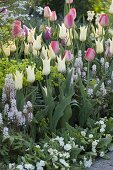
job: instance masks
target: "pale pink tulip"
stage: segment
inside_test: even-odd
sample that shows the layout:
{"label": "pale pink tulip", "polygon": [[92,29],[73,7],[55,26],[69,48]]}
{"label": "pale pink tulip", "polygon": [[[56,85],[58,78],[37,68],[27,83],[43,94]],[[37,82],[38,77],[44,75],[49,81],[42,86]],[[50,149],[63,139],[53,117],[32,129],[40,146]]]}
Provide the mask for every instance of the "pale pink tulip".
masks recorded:
{"label": "pale pink tulip", "polygon": [[93,61],[95,57],[96,52],[95,51],[93,48],[88,48],[86,52],[85,53],[85,59],[88,61]]}
{"label": "pale pink tulip", "polygon": [[70,4],[73,3],[73,0],[66,0],[66,4]]}
{"label": "pale pink tulip", "polygon": [[57,16],[55,11],[52,11],[50,17],[50,21],[56,21],[57,20]]}
{"label": "pale pink tulip", "polygon": [[51,41],[51,44],[50,44],[55,54],[57,54],[59,51],[59,42],[57,41]]}
{"label": "pale pink tulip", "polygon": [[74,18],[72,14],[69,13],[65,16],[64,21],[65,27],[68,29],[72,28],[74,25]]}
{"label": "pale pink tulip", "polygon": [[100,16],[99,23],[101,26],[108,26],[109,20],[108,16],[106,15],[108,14],[103,14]]}
{"label": "pale pink tulip", "polygon": [[21,21],[17,20],[15,20],[12,25],[12,35],[15,37],[19,37],[21,35],[23,31],[21,25]]}
{"label": "pale pink tulip", "polygon": [[51,14],[51,9],[48,7],[50,6],[46,6],[44,9],[44,17],[46,18],[50,18]]}
{"label": "pale pink tulip", "polygon": [[30,29],[25,25],[23,25],[23,29],[25,33],[25,36],[28,36]]}
{"label": "pale pink tulip", "polygon": [[64,54],[65,60],[67,61],[71,61],[73,58],[73,54],[70,52],[72,51],[66,50]]}
{"label": "pale pink tulip", "polygon": [[76,9],[75,8],[71,8],[69,12],[69,14],[71,14],[75,20],[76,16]]}

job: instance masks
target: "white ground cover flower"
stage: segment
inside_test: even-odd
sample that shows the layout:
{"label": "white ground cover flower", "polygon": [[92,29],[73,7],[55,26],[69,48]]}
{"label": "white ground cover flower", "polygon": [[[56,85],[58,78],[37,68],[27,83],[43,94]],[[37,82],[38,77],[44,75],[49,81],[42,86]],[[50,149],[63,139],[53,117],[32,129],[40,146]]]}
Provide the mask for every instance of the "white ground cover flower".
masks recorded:
{"label": "white ground cover flower", "polygon": [[26,164],[24,165],[27,170],[34,170],[36,168],[31,164]]}
{"label": "white ground cover flower", "polygon": [[88,160],[85,156],[84,159],[84,164],[85,168],[90,168],[92,164],[92,158],[91,158]]}
{"label": "white ground cover flower", "polygon": [[102,150],[100,153],[100,157],[104,157],[105,154]]}
{"label": "white ground cover flower", "polygon": [[65,146],[64,144],[64,150],[68,151],[71,150],[72,146],[70,144],[66,144]]}
{"label": "white ground cover flower", "polygon": [[59,160],[61,164],[65,166],[67,168],[69,168],[69,163],[68,163],[63,159],[61,159]]}
{"label": "white ground cover flower", "polygon": [[45,168],[43,168],[45,165],[45,161],[41,160],[39,161],[41,162],[37,162],[36,165],[37,169],[35,170],[43,170]]}
{"label": "white ground cover flower", "polygon": [[89,138],[92,139],[93,138],[93,134],[89,134]]}
{"label": "white ground cover flower", "polygon": [[23,166],[24,165],[18,165],[16,168],[19,170],[25,170]]}
{"label": "white ground cover flower", "polygon": [[84,138],[86,136],[86,132],[85,131],[81,131],[81,134]]}

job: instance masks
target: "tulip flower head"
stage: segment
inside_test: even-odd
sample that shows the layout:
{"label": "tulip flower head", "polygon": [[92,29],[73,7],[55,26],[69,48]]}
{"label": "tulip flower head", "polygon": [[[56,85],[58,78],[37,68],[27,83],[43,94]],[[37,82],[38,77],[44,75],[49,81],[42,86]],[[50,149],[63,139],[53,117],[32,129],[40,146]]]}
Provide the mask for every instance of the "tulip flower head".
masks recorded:
{"label": "tulip flower head", "polygon": [[15,77],[15,89],[18,90],[22,89],[23,85],[23,73],[18,71],[16,71],[16,73],[14,77]]}
{"label": "tulip flower head", "polygon": [[46,6],[44,9],[44,17],[46,18],[50,18],[51,14],[51,9],[48,7],[50,6]]}
{"label": "tulip flower head", "polygon": [[51,44],[50,44],[55,54],[58,54],[59,50],[59,42],[57,41],[51,41]]}
{"label": "tulip flower head", "polygon": [[93,61],[95,57],[95,53],[96,54],[94,49],[92,48],[88,48],[86,52],[85,53],[85,59],[88,61]]}
{"label": "tulip flower head", "polygon": [[10,56],[10,46],[4,45],[3,44],[2,49],[6,57]]}
{"label": "tulip flower head", "polygon": [[51,59],[55,59],[56,57],[56,56],[50,44],[49,46],[48,53],[48,57]]}
{"label": "tulip flower head", "polygon": [[69,12],[69,14],[71,14],[75,20],[76,16],[76,9],[75,8],[71,8]]}
{"label": "tulip flower head", "polygon": [[66,4],[72,4],[73,2],[73,0],[66,0]]}
{"label": "tulip flower head", "polygon": [[65,71],[66,73],[66,66],[65,61],[65,57],[63,57],[63,60],[61,56],[59,57],[57,57],[58,65],[58,72],[64,73]]}
{"label": "tulip flower head", "polygon": [[41,35],[37,36],[36,40],[34,40],[33,47],[34,50],[40,50],[42,45],[41,46],[42,34],[39,34]]}
{"label": "tulip flower head", "polygon": [[57,16],[55,11],[52,11],[50,17],[50,21],[56,21],[57,20]]}
{"label": "tulip flower head", "polygon": [[59,35],[59,36],[61,39],[65,39],[67,35],[67,29],[64,24],[63,22],[61,26],[59,25],[60,30]]}
{"label": "tulip flower head", "polygon": [[99,23],[101,26],[108,26],[109,20],[107,14],[103,14],[100,16]]}
{"label": "tulip flower head", "polygon": [[113,0],[112,1],[112,2],[109,9],[109,13],[112,14],[113,14]]}
{"label": "tulip flower head", "polygon": [[72,61],[73,58],[73,54],[70,52],[72,51],[66,50],[64,54],[65,60],[68,61]]}
{"label": "tulip flower head", "polygon": [[103,46],[103,40],[100,41],[99,38],[96,42],[96,53],[99,54],[100,54],[104,51]]}
{"label": "tulip flower head", "polygon": [[50,27],[47,27],[45,28],[44,37],[45,40],[50,40],[52,36],[52,28]]}
{"label": "tulip flower head", "polygon": [[24,32],[21,26],[21,21],[17,20],[15,20],[12,25],[12,35],[15,37],[19,37],[24,36]]}
{"label": "tulip flower head", "polygon": [[85,26],[80,26],[80,41],[84,42],[85,40],[86,42],[87,32],[87,27]]}
{"label": "tulip flower head", "polygon": [[33,83],[35,80],[35,75],[34,71],[35,67],[34,66],[32,67],[33,66],[29,66],[26,68],[27,76],[27,81],[31,83]]}
{"label": "tulip flower head", "polygon": [[24,42],[25,47],[24,48],[24,54],[27,55],[29,54],[29,44],[25,43]]}
{"label": "tulip flower head", "polygon": [[73,27],[74,25],[74,18],[72,14],[68,13],[64,18],[64,23],[66,28],[69,29]]}

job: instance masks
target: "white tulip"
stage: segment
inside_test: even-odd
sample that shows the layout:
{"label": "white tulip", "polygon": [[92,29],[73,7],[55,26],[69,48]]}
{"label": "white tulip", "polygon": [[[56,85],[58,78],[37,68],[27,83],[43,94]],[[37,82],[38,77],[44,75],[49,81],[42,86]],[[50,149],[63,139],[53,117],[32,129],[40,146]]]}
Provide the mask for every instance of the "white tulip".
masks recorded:
{"label": "white tulip", "polygon": [[110,52],[113,56],[113,37],[112,40],[109,40],[110,44]]}
{"label": "white tulip", "polygon": [[48,49],[46,49],[43,45],[42,49],[42,53],[45,59],[49,58],[48,57]]}
{"label": "white tulip", "polygon": [[40,36],[37,36],[36,40],[34,40],[33,47],[35,50],[40,50],[41,48],[41,44],[42,34],[38,35]]}
{"label": "white tulip", "polygon": [[113,0],[112,1],[112,2],[109,9],[109,13],[112,14],[113,14]]}
{"label": "white tulip", "polygon": [[25,43],[24,54],[27,55],[29,54],[29,44]]}
{"label": "white tulip", "polygon": [[58,65],[58,71],[62,73],[65,72],[66,72],[66,67],[65,60],[65,56],[62,60],[61,56],[59,57],[57,57]]}
{"label": "white tulip", "polygon": [[4,53],[7,57],[10,56],[10,46],[3,45],[2,48],[2,49]]}
{"label": "white tulip", "polygon": [[85,26],[80,26],[80,41],[84,42],[86,40],[87,34],[87,27]]}
{"label": "white tulip", "polygon": [[60,30],[59,35],[60,38],[62,39],[66,38],[67,34],[67,30],[64,24],[63,22],[61,26],[59,25]]}
{"label": "white tulip", "polygon": [[96,44],[96,50],[97,54],[100,54],[104,51],[103,46],[103,40],[100,41],[99,38],[96,42],[95,40]]}
{"label": "white tulip", "polygon": [[103,27],[98,23],[98,28],[96,28],[96,34],[100,36],[103,35],[105,35],[105,32]]}
{"label": "white tulip", "polygon": [[35,27],[33,30],[32,28],[29,32],[27,39],[28,43],[33,43],[35,40],[34,36],[35,32]]}
{"label": "white tulip", "polygon": [[43,68],[42,73],[44,75],[49,75],[50,73],[50,57],[49,59],[47,58],[43,59],[42,60],[43,64]]}
{"label": "white tulip", "polygon": [[22,73],[18,71],[17,70],[15,76],[14,74],[15,80],[15,89],[18,90],[22,89],[23,85],[23,73]]}
{"label": "white tulip", "polygon": [[35,67],[29,66],[26,68],[27,76],[27,81],[31,83],[33,83],[35,80],[35,75],[34,71]]}
{"label": "white tulip", "polygon": [[51,46],[52,45],[49,45],[48,54],[48,55],[50,59],[55,59],[56,57],[56,56]]}

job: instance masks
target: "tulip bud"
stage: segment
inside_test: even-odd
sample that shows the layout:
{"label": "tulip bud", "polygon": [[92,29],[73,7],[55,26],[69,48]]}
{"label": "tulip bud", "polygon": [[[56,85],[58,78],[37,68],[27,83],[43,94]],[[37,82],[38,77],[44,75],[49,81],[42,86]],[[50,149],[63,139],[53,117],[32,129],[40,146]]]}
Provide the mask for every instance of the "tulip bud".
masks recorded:
{"label": "tulip bud", "polygon": [[16,73],[14,77],[15,77],[15,89],[18,90],[22,89],[23,85],[23,73],[22,73],[18,71],[16,71]]}
{"label": "tulip bud", "polygon": [[60,73],[66,72],[66,67],[65,60],[65,56],[62,60],[61,56],[59,57],[57,57],[58,65],[58,72],[62,72]]}
{"label": "tulip bud", "polygon": [[65,39],[67,35],[67,30],[63,22],[61,26],[59,24],[60,31],[59,36],[61,39]]}
{"label": "tulip bud", "polygon": [[69,12],[64,18],[64,23],[66,28],[69,29],[73,27],[74,25],[74,19],[73,14],[72,16]]}
{"label": "tulip bud", "polygon": [[57,20],[57,16],[55,11],[52,11],[50,17],[50,21],[56,21]]}
{"label": "tulip bud", "polygon": [[85,58],[87,61],[91,61],[94,60],[95,54],[96,54],[94,49],[92,48],[88,48],[86,52],[85,53]]}
{"label": "tulip bud", "polygon": [[10,56],[10,46],[3,45],[2,48],[2,49],[4,53],[7,57]]}
{"label": "tulip bud", "polygon": [[80,41],[82,41],[82,42],[86,41],[87,33],[87,27],[86,26],[82,26],[82,28],[80,25]]}
{"label": "tulip bud", "polygon": [[33,43],[35,39],[34,37],[35,31],[35,27],[33,30],[32,28],[29,32],[27,39],[28,43]]}
{"label": "tulip bud", "polygon": [[75,20],[76,16],[76,9],[75,8],[71,8],[69,12],[69,14],[71,14]]}
{"label": "tulip bud", "polygon": [[44,39],[46,40],[50,40],[50,39],[52,35],[52,28],[50,27],[46,27],[44,34]]}
{"label": "tulip bud", "polygon": [[73,0],[66,0],[66,4],[70,4],[73,3]]}
{"label": "tulip bud", "polygon": [[57,41],[51,41],[51,44],[50,44],[55,54],[57,54],[59,51],[59,42]]}
{"label": "tulip bud", "polygon": [[46,18],[50,18],[51,14],[51,10],[50,10],[49,6],[46,6],[44,9],[44,17]]}
{"label": "tulip bud", "polygon": [[36,67],[29,66],[26,68],[27,76],[27,81],[31,83],[33,83],[35,81],[35,77],[34,68]]}
{"label": "tulip bud", "polygon": [[103,40],[100,41],[99,38],[96,42],[96,53],[99,54],[100,54],[104,51],[103,46]]}
{"label": "tulip bud", "polygon": [[110,41],[110,49],[109,49],[111,54],[113,55],[113,37],[112,40],[108,40]]}
{"label": "tulip bud", "polygon": [[47,58],[43,59],[42,60],[43,64],[43,68],[42,73],[44,75],[49,75],[50,73],[50,57],[49,59]]}
{"label": "tulip bud", "polygon": [[68,61],[72,61],[73,58],[73,54],[70,52],[72,51],[66,50],[64,54],[65,60]]}
{"label": "tulip bud", "polygon": [[42,34],[38,35],[40,36],[37,36],[36,40],[34,40],[33,47],[34,50],[40,50],[41,48],[41,42]]}
{"label": "tulip bud", "polygon": [[107,14],[103,14],[100,16],[99,23],[101,26],[108,26],[109,20]]}

